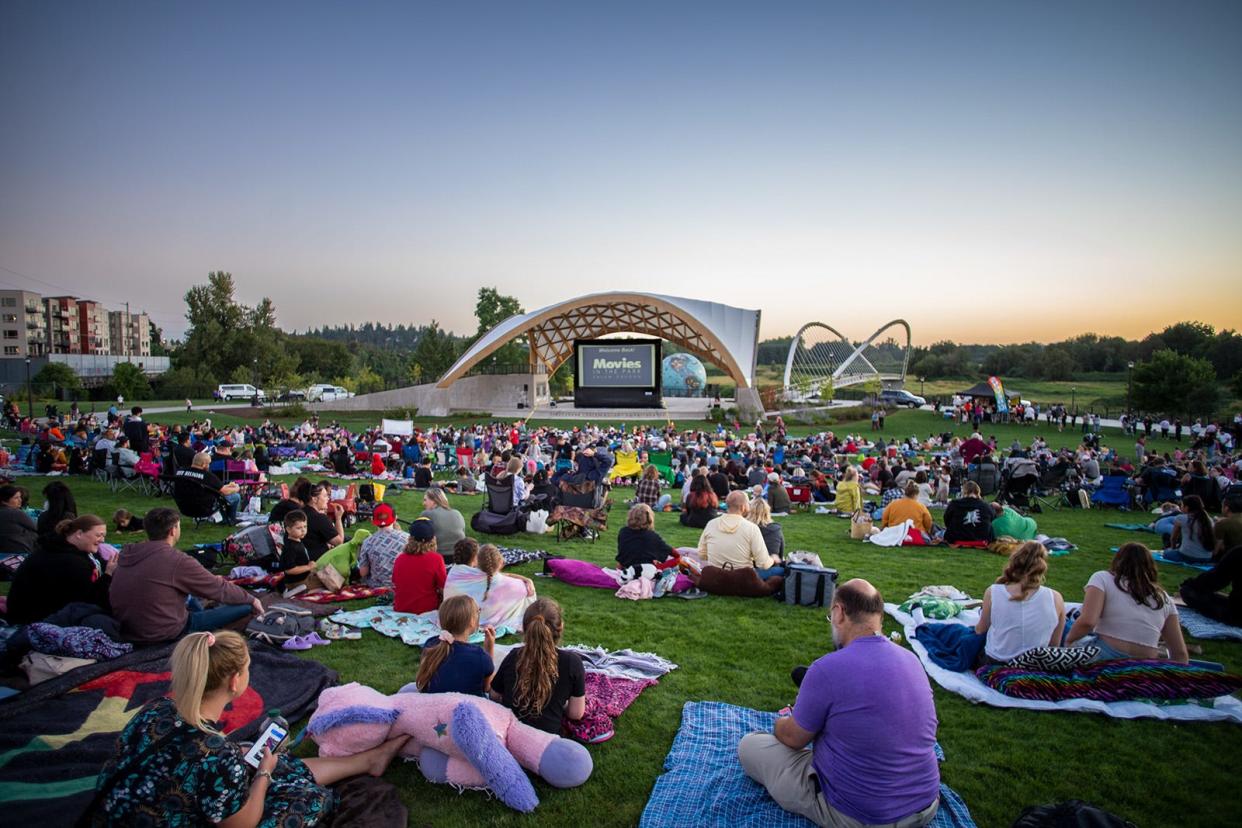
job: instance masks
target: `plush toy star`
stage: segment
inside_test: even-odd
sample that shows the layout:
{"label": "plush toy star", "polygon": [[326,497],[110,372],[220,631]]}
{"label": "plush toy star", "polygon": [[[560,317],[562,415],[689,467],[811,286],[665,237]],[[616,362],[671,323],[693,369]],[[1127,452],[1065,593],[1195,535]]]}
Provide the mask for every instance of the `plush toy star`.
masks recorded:
{"label": "plush toy star", "polygon": [[438,737],[442,737],[446,736],[447,727],[447,723],[443,722],[439,722],[434,726],[434,730]]}

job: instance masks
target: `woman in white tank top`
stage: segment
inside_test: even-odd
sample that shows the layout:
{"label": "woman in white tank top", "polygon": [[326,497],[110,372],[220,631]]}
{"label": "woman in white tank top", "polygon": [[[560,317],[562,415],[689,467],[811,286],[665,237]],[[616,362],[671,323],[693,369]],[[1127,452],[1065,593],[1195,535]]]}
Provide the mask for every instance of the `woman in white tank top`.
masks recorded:
{"label": "woman in white tank top", "polygon": [[986,633],[985,655],[993,661],[1006,662],[1035,647],[1060,645],[1065,617],[1065,608],[1061,593],[1042,585],[1048,566],[1048,550],[1041,544],[1033,541],[1022,544],[1011,555],[1003,574],[984,594],[980,620],[975,628],[977,633]]}

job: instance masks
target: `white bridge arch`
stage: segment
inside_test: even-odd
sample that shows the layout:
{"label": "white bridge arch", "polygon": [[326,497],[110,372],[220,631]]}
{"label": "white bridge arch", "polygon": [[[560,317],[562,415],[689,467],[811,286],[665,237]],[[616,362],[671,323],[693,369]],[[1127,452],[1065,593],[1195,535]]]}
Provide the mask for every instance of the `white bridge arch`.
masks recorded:
{"label": "white bridge arch", "polygon": [[[912,340],[911,328],[905,320],[898,318],[883,325],[865,340],[856,346],[832,326],[817,321],[804,324],[792,339],[785,366],[783,390],[786,399],[814,397],[826,386],[842,388],[877,379],[885,383],[904,383],[907,373]],[[878,348],[874,342],[893,327],[905,328],[905,345],[897,356],[891,348]],[[810,345],[808,333],[817,329],[832,335]]]}

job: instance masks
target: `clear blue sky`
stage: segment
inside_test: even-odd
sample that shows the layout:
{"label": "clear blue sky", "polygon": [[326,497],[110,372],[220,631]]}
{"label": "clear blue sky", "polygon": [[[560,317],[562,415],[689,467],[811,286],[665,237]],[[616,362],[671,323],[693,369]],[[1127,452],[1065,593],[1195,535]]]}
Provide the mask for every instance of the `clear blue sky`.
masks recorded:
{"label": "clear blue sky", "polygon": [[477,287],[493,284],[533,308],[585,292],[623,287],[707,298],[764,310],[764,336],[792,333],[804,320],[821,319],[859,338],[896,314],[911,320],[918,342],[1045,340],[1085,330],[1137,335],[1184,317],[1236,326],[1242,307],[1242,3],[617,3],[461,3],[6,2],[0,11],[0,285],[134,302],[176,334],[185,290],[215,268],[232,270],[246,302],[270,294],[287,329],[340,321],[429,321],[467,332]]}

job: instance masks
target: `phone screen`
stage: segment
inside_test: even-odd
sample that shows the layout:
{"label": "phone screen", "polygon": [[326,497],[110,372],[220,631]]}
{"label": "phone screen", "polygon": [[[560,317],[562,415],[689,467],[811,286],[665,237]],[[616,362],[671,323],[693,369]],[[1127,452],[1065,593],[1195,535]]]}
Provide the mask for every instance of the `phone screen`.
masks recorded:
{"label": "phone screen", "polygon": [[288,735],[288,731],[273,721],[245,755],[245,761],[253,767],[258,767],[265,746],[275,753]]}

